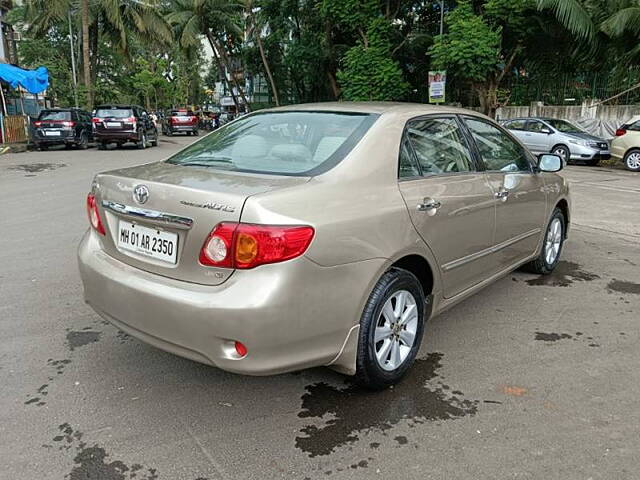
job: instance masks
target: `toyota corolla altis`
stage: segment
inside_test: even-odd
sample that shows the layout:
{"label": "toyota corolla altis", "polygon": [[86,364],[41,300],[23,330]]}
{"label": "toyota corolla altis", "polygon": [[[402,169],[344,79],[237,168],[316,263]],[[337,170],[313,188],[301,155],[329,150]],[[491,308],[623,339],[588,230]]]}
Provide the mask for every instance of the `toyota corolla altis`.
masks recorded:
{"label": "toyota corolla altis", "polygon": [[417,355],[427,320],[520,266],[543,275],[551,272],[558,262],[569,225],[569,199],[566,181],[555,173],[563,167],[558,155],[532,156],[511,134],[490,119],[468,110],[412,104],[345,103],[301,105],[262,111],[240,118],[160,162],[98,174],[86,201],[91,226],[79,246],[79,262],[86,300],[98,314],[122,330],[161,349],[232,372],[265,375],[324,365],[350,375],[369,388],[383,388],[400,380]]}

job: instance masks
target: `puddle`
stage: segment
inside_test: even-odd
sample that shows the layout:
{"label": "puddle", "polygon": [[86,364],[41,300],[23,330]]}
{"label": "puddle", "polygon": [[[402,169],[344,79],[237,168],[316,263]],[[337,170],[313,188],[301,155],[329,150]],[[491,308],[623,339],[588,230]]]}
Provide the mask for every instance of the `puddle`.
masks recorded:
{"label": "puddle", "polygon": [[438,376],[436,372],[441,366],[442,353],[431,353],[427,358],[417,359],[408,374],[401,383],[393,388],[378,392],[373,392],[351,385],[340,388],[324,383],[316,383],[306,387],[307,392],[302,396],[302,411],[297,415],[301,418],[312,418],[324,421],[323,425],[307,425],[300,431],[305,435],[296,437],[296,447],[313,457],[331,454],[337,447],[356,442],[359,438],[359,433],[374,429],[384,431],[391,428],[402,420],[406,420],[412,424],[420,424],[429,421],[446,420],[476,414],[478,402],[473,402],[448,393],[449,387],[440,383],[429,382]]}
{"label": "puddle", "polygon": [[565,261],[560,261],[551,275],[542,275],[533,279],[527,280],[526,283],[533,286],[555,286],[566,287],[577,281],[591,281],[600,278],[598,275],[582,270],[580,265],[576,263]]}
{"label": "puddle", "polygon": [[[157,469],[146,467],[137,463],[129,465],[120,460],[111,460],[112,456],[102,447],[96,444],[90,447],[83,439],[84,433],[73,429],[68,423],[64,423],[58,427],[60,434],[51,439],[57,445],[44,445],[49,448],[56,446],[59,451],[73,450],[75,453],[73,469],[64,477],[70,480],[128,480],[132,479],[141,480],[155,480],[159,478]],[[208,480],[204,477],[199,477],[194,480]]]}
{"label": "puddle", "polygon": [[629,294],[640,294],[640,284],[631,282],[614,279],[607,284],[607,287],[610,291],[615,292]]}
{"label": "puddle", "polygon": [[570,334],[564,333],[560,334],[556,333],[548,333],[536,331],[535,334],[535,340],[549,342],[555,342],[564,339],[570,339],[574,337]]}
{"label": "puddle", "polygon": [[62,167],[66,167],[66,164],[42,163],[34,163],[30,164],[21,164],[8,167],[9,170],[26,172],[27,173],[38,173],[46,171],[50,171],[55,170]]}
{"label": "puddle", "polygon": [[82,330],[84,331],[68,331],[66,338],[68,347],[72,351],[77,348],[79,348],[92,343],[98,342],[100,338],[102,332],[98,331]]}

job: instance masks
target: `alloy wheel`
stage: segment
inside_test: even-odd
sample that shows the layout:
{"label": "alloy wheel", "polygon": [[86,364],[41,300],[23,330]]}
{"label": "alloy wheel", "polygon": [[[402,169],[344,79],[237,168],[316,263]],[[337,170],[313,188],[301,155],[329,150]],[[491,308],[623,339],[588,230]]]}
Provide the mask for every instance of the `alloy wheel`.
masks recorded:
{"label": "alloy wheel", "polygon": [[640,152],[635,152],[631,153],[627,156],[626,163],[628,168],[634,170],[640,169]]}
{"label": "alloy wheel", "polygon": [[393,371],[400,367],[407,358],[414,344],[418,325],[418,311],[416,301],[413,295],[408,290],[398,290],[385,303],[377,321],[374,334],[375,352],[377,361],[382,370]]}
{"label": "alloy wheel", "polygon": [[567,150],[563,147],[558,147],[560,148],[556,148],[552,153],[557,155],[560,156],[563,161],[566,162],[568,158],[568,154]]}
{"label": "alloy wheel", "polygon": [[553,265],[558,257],[560,251],[562,240],[562,221],[558,218],[554,218],[550,224],[547,232],[545,244],[545,260],[548,265]]}

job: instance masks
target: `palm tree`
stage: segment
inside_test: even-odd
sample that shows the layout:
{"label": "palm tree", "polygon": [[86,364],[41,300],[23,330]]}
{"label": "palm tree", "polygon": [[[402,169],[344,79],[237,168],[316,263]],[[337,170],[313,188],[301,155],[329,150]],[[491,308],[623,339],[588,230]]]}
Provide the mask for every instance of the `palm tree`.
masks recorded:
{"label": "palm tree", "polygon": [[538,6],[540,10],[548,8],[553,10],[560,23],[573,33],[583,39],[592,40],[600,31],[610,37],[621,37],[626,34],[636,37],[640,36],[640,3],[636,0],[538,0]]}
{"label": "palm tree", "polygon": [[257,16],[253,0],[244,0],[246,15],[247,13],[247,33],[249,37],[253,35],[256,41],[264,68],[270,84],[276,106],[280,106],[278,91],[269,65],[265,52],[261,36],[263,23],[258,20],[258,14]]}
{"label": "palm tree", "polygon": [[170,43],[172,36],[171,29],[159,12],[161,0],[97,0],[55,0],[26,0],[26,10],[30,25],[29,31],[37,35],[43,35],[62,22],[66,22],[68,13],[80,13],[80,25],[82,44],[83,82],[87,91],[87,108],[93,105],[93,93],[96,74],[95,65],[98,53],[97,48],[99,41],[106,41],[116,46],[127,57],[130,40],[135,35],[140,41]]}
{"label": "palm tree", "polygon": [[228,79],[224,72],[225,68],[230,74],[230,77],[244,103],[248,107],[248,103],[243,89],[232,71],[228,53],[229,47],[229,38],[237,38],[242,36],[242,31],[240,27],[242,11],[242,5],[232,0],[174,0],[174,7],[172,12],[168,14],[166,18],[168,22],[176,27],[180,44],[184,47],[199,45],[201,36],[205,37],[210,45],[224,81],[229,89],[237,109],[239,109],[239,103]]}

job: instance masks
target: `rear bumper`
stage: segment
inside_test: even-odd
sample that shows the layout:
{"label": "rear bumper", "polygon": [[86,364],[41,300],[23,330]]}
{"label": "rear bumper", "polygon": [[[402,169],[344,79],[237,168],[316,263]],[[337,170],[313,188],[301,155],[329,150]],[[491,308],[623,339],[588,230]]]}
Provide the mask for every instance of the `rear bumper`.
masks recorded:
{"label": "rear bumper", "polygon": [[[368,296],[371,282],[385,261],[379,259],[332,267],[321,267],[304,257],[280,264],[266,265],[247,271],[237,271],[222,285],[208,286],[175,280],[136,269],[109,256],[101,249],[95,232],[87,232],[78,248],[79,266],[84,288],[85,300],[97,313],[120,329],[160,349],[232,372],[255,375],[266,375],[329,364],[338,357],[351,328],[359,322],[364,301]],[[249,353],[243,358],[238,358],[233,347],[235,339],[245,344]]]}
{"label": "rear bumper", "polygon": [[193,126],[189,125],[182,126],[180,125],[175,125],[173,126],[169,126],[168,125],[167,130],[173,133],[184,132],[194,132],[198,130],[198,126],[196,125]]}
{"label": "rear bumper", "polygon": [[94,131],[94,137],[96,141],[101,142],[137,142],[139,138],[137,132],[131,131],[116,131],[110,132],[98,131]]}

